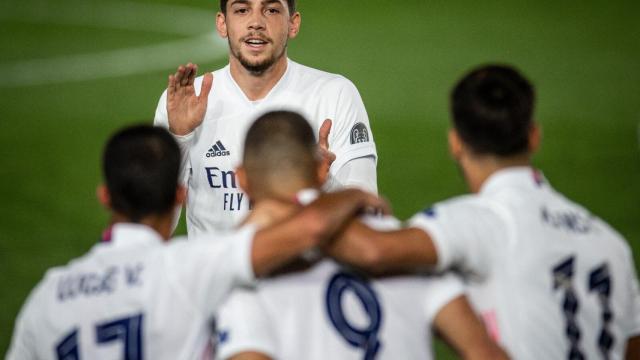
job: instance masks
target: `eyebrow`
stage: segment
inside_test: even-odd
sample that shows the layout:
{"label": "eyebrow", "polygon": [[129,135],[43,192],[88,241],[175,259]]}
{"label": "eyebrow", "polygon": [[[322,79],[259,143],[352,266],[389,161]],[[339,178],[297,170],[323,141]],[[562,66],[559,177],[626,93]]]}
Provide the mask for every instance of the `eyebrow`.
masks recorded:
{"label": "eyebrow", "polygon": [[[282,0],[263,0],[260,2],[264,5],[273,4],[275,3],[280,4],[284,6],[281,1]],[[236,4],[250,4],[250,0],[233,0],[230,5],[231,6],[235,5]]]}

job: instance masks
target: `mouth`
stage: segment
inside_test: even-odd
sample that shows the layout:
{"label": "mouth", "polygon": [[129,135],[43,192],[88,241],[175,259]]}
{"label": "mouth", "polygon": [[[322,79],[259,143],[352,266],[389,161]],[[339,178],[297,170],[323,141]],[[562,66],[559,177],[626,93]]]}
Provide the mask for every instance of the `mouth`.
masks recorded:
{"label": "mouth", "polygon": [[244,44],[248,46],[248,47],[252,49],[259,50],[263,49],[265,46],[269,44],[269,41],[263,38],[257,37],[249,37],[244,40]]}

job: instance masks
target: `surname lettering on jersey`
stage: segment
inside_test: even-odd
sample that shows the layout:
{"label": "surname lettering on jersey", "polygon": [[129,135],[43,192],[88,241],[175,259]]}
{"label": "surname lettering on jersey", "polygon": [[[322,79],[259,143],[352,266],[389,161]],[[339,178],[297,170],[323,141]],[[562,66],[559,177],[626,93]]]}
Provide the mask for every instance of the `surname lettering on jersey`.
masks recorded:
{"label": "surname lettering on jersey", "polygon": [[74,299],[80,296],[86,296],[84,297],[107,295],[111,294],[119,289],[119,283],[121,283],[120,287],[136,287],[142,285],[142,281],[141,276],[144,269],[144,265],[140,263],[109,267],[99,272],[89,272],[73,273],[65,275],[58,281],[57,294],[58,301],[62,302]]}
{"label": "surname lettering on jersey", "polygon": [[545,207],[542,207],[541,212],[541,217],[544,223],[556,228],[561,228],[578,233],[588,233],[591,229],[591,219],[571,210],[550,210]]}
{"label": "surname lettering on jersey", "polygon": [[228,172],[217,167],[206,167],[205,170],[208,182],[211,188],[216,189],[233,190],[231,191],[226,191],[223,196],[223,209],[226,211],[238,211],[242,209],[243,201],[245,197],[244,193],[238,190],[235,172],[230,170]]}

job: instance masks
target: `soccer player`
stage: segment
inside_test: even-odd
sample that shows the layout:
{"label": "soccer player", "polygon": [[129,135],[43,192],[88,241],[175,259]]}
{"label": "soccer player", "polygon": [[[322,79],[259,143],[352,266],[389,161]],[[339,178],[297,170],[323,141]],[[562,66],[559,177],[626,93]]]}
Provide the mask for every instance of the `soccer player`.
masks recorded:
{"label": "soccer player", "polygon": [[219,241],[168,241],[171,232],[174,209],[184,200],[185,190],[178,182],[180,155],[178,145],[167,131],[158,127],[138,126],[120,131],[111,138],[104,153],[103,167],[106,186],[98,187],[99,199],[110,209],[113,223],[111,237],[93,247],[90,252],[64,266],[50,270],[32,292],[19,314],[7,359],[198,359],[211,357],[210,337],[214,311],[234,287],[252,283],[255,276],[261,276],[330,236],[364,205],[377,205],[374,196],[355,189],[334,193],[316,202],[278,225],[258,231],[250,226],[225,234],[207,234]]}
{"label": "soccer player", "polygon": [[[399,276],[377,279],[369,279],[330,260],[293,263],[276,277],[260,281],[256,291],[240,290],[232,295],[228,303],[221,310],[218,323],[220,330],[217,356],[222,359],[356,359],[432,359],[432,327],[436,329],[467,359],[501,359],[506,358],[489,337],[479,319],[471,309],[463,293],[462,284],[450,275],[443,277],[419,277]],[[315,143],[313,131],[305,119],[295,112],[270,112],[257,119],[248,132],[245,144],[243,162],[237,173],[240,185],[257,205],[250,218],[261,217],[261,204],[267,200],[291,201],[296,197],[304,203],[318,193],[323,173],[315,153]],[[379,226],[392,226],[379,221],[371,220]]]}
{"label": "soccer player", "polygon": [[300,29],[301,15],[296,9],[294,0],[221,0],[216,24],[219,35],[229,41],[229,64],[224,68],[197,78],[197,65],[180,66],[175,74],[169,77],[168,87],[161,97],[156,111],[155,124],[169,129],[176,137],[184,153],[183,166],[184,182],[188,183],[187,224],[189,237],[196,236],[207,230],[234,226],[245,216],[251,205],[246,195],[239,189],[234,170],[241,160],[242,141],[246,130],[259,115],[271,110],[288,109],[302,113],[310,120],[314,129],[319,132],[319,144],[329,165],[332,161],[327,188],[357,187],[377,193],[376,166],[377,154],[366,111],[356,87],[344,77],[324,72],[295,63],[287,58],[287,41],[296,37]]}
{"label": "soccer player", "polygon": [[438,269],[457,268],[466,274],[471,287],[469,291],[472,302],[481,313],[492,335],[517,359],[621,359],[627,354],[627,359],[640,359],[640,292],[630,249],[623,237],[600,219],[553,189],[541,172],[531,166],[531,156],[540,143],[540,130],[533,120],[534,88],[514,67],[489,65],[473,70],[456,85],[451,98],[453,128],[449,134],[450,149],[472,193],[445,201],[414,216],[409,222],[409,228],[395,232],[379,233],[355,224],[349,230],[348,241],[335,242],[333,254],[347,261],[375,271],[436,265]]}

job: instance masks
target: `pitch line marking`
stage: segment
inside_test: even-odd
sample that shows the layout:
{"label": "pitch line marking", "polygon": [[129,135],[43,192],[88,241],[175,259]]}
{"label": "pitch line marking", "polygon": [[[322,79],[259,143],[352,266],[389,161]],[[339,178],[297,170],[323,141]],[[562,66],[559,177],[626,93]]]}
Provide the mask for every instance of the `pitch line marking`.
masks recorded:
{"label": "pitch line marking", "polygon": [[[154,5],[126,2],[108,2],[94,3],[73,1],[64,3],[55,3],[55,10],[48,8],[54,6],[48,2],[42,2],[43,7],[33,8],[12,7],[6,4],[0,7],[0,19],[14,19],[35,23],[53,23],[65,25],[83,25],[166,33],[191,36],[189,38],[157,44],[94,53],[69,55],[40,59],[30,59],[0,64],[0,87],[8,88],[54,84],[119,77],[170,69],[189,61],[198,63],[212,60],[226,56],[228,44],[217,36],[201,29],[202,25],[213,24],[204,19],[213,19],[213,12],[184,7],[161,5]],[[67,10],[66,5],[74,7]]]}

